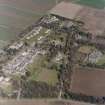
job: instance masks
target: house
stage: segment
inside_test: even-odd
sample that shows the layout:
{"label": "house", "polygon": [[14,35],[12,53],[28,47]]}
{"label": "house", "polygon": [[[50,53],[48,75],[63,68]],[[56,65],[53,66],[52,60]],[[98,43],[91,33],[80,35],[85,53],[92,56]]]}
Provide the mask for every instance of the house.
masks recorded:
{"label": "house", "polygon": [[102,52],[98,51],[99,50],[94,50],[93,52],[89,54],[89,56],[84,60],[87,61],[90,63],[97,63],[99,59],[103,56]]}

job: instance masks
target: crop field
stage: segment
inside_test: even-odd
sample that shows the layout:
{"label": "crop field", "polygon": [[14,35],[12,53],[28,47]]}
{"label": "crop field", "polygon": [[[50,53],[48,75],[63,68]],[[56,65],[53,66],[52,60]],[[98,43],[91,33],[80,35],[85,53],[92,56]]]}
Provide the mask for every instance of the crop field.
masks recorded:
{"label": "crop field", "polygon": [[78,94],[82,93],[83,94],[91,96],[104,96],[105,94],[104,90],[105,86],[104,84],[105,78],[105,71],[100,69],[95,69],[95,70],[87,68],[82,70],[80,69],[76,70],[78,69],[76,69],[73,74],[72,78],[71,91]]}
{"label": "crop field", "polygon": [[88,46],[84,45],[82,46],[78,49],[79,52],[87,54],[85,53],[92,53],[90,52],[96,48],[92,46]]}
{"label": "crop field", "polygon": [[71,0],[74,2],[79,4],[88,6],[96,8],[103,9],[105,6],[105,0]]}
{"label": "crop field", "polygon": [[19,35],[17,34],[28,26],[32,24],[34,22],[40,17],[45,14],[47,10],[51,9],[55,4],[55,1],[51,0],[0,0],[0,40],[6,41],[7,42],[11,40],[16,38],[16,35]]}
{"label": "crop field", "polygon": [[57,82],[58,84],[58,75],[57,77],[58,73],[55,69],[48,69],[47,65],[48,67],[49,64],[47,60],[46,62],[46,57],[41,56],[37,56],[39,57],[35,58],[35,62],[34,60],[33,64],[29,65],[29,67],[28,68],[31,74],[29,78],[29,80],[32,80],[44,82],[50,85],[55,86],[56,84]]}
{"label": "crop field", "polygon": [[[30,25],[41,16],[43,15],[49,10],[56,4],[55,1],[56,0],[0,0],[0,40],[3,40],[7,42],[8,41],[16,38],[16,35],[19,35],[17,34],[28,26]],[[69,0],[67,1],[72,1],[76,3],[81,3],[79,4],[94,6],[92,7],[104,8],[105,4],[105,1],[103,0]],[[58,0],[59,2],[63,0]]]}

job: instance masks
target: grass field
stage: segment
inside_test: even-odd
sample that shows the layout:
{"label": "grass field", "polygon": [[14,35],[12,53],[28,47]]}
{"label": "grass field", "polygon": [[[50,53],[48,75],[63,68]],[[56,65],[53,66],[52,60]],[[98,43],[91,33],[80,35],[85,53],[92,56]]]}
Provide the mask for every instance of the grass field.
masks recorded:
{"label": "grass field", "polygon": [[101,59],[99,59],[99,61],[95,64],[100,66],[105,65],[105,54],[104,57],[103,55]]}
{"label": "grass field", "polygon": [[47,12],[47,10],[51,9],[55,4],[55,1],[51,0],[8,0],[10,1],[6,0],[0,0],[0,40],[8,41],[17,37],[15,36],[28,26],[30,25]]}
{"label": "grass field", "polygon": [[[32,24],[34,22],[40,17],[43,15],[49,10],[56,4],[55,1],[56,0],[29,0],[31,1],[27,0],[0,0],[0,40],[4,40],[6,42],[10,41],[11,39],[15,39],[17,34],[28,26]],[[92,7],[101,8],[101,9],[105,7],[105,0],[67,0],[70,1],[74,1],[72,2],[77,3],[90,6]],[[58,0],[59,2],[63,0]],[[0,43],[1,45],[2,47],[2,43]]]}
{"label": "grass field", "polygon": [[[4,0],[0,0],[0,39],[3,40],[10,40],[14,38],[15,38],[16,35],[22,30],[26,27],[31,24],[36,20],[42,15],[44,14],[55,5],[55,0],[29,0],[31,1],[27,0],[14,0],[16,1],[10,0],[12,1]],[[105,0],[67,0],[70,1],[75,1],[73,2],[78,3],[80,4],[92,6],[92,7],[103,8],[105,7]],[[63,0],[59,0],[57,1],[61,1]]]}
{"label": "grass field", "polygon": [[105,6],[105,0],[72,0],[73,2],[78,3],[82,5],[85,5],[97,8],[103,9]]}
{"label": "grass field", "polygon": [[39,57],[35,58],[35,60],[33,64],[29,65],[29,67],[28,68],[31,74],[29,78],[29,80],[32,80],[44,82],[50,85],[54,85],[52,86],[56,85],[57,81],[58,83],[57,71],[53,69],[52,71],[52,69],[48,69],[47,67],[49,64],[47,60],[46,62],[46,57],[42,56],[37,56]]}
{"label": "grass field", "polygon": [[82,46],[78,49],[79,52],[87,54],[91,53],[94,49],[95,51],[95,47],[91,46],[84,45]]}

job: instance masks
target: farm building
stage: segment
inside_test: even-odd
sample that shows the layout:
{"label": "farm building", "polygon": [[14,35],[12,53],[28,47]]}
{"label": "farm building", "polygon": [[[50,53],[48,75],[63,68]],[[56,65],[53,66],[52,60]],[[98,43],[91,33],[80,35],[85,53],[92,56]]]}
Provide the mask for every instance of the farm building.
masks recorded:
{"label": "farm building", "polygon": [[104,85],[105,79],[105,70],[95,69],[95,70],[92,68],[81,68],[74,70],[72,77],[72,83],[71,81],[70,91],[74,93],[81,94],[79,93],[89,96],[97,96],[95,97],[100,96],[105,96],[105,90],[104,92],[105,88],[105,83]]}

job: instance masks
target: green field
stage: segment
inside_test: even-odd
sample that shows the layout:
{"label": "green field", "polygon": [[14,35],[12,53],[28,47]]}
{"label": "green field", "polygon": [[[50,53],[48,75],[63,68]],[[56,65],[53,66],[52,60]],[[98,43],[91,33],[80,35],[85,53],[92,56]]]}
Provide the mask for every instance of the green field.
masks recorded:
{"label": "green field", "polygon": [[56,84],[57,82],[58,84],[58,75],[57,77],[58,73],[56,70],[52,69],[48,69],[48,67],[46,67],[50,64],[49,63],[46,59],[47,58],[43,56],[39,56],[37,57],[36,57],[34,62],[32,62],[34,63],[28,66],[28,70],[29,70],[31,74],[28,79],[31,80],[37,81],[44,82],[50,85],[55,86]]}
{"label": "green field", "polygon": [[104,57],[103,55],[101,59],[99,59],[99,60],[96,64],[100,66],[105,65],[105,54]]}
{"label": "green field", "polygon": [[0,0],[0,40],[2,40],[6,41],[6,42],[16,38],[16,34],[17,35],[24,29],[30,25],[47,12],[47,10],[51,9],[55,4],[55,1],[51,0],[8,0],[10,1],[6,0]]}
{"label": "green field", "polygon": [[73,0],[73,2],[78,3],[80,4],[89,6],[102,9],[105,7],[105,0]]}

